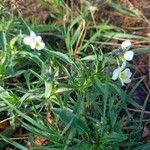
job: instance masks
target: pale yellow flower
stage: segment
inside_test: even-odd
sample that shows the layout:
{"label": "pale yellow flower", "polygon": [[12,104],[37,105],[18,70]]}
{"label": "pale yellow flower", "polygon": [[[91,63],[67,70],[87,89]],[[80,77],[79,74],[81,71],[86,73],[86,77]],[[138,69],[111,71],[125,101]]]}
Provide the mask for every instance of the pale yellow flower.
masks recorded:
{"label": "pale yellow flower", "polygon": [[23,40],[24,44],[28,45],[32,48],[30,49],[35,49],[40,50],[44,49],[45,45],[45,44],[42,40],[41,36],[36,36],[36,35],[32,30],[30,33],[30,36],[26,36]]}
{"label": "pale yellow flower", "polygon": [[117,80],[118,78],[121,82],[123,87],[125,83],[126,83],[126,84],[131,82],[131,79],[130,79],[132,75],[132,73],[129,68],[124,69],[126,64],[126,62],[124,62],[121,67],[119,67],[113,71],[112,81],[113,80]]}

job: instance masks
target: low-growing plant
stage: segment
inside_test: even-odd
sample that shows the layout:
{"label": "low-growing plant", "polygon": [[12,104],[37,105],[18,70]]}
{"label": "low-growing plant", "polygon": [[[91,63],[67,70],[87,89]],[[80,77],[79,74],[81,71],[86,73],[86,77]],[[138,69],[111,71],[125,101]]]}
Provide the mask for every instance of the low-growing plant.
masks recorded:
{"label": "low-growing plant", "polygon": [[[132,75],[134,71],[132,67],[132,58],[142,50],[130,50],[132,46],[132,42],[128,38],[121,43],[117,48],[106,52],[97,47],[95,40],[100,40],[104,38],[105,33],[114,32],[115,28],[106,24],[102,24],[98,26],[86,27],[86,21],[82,15],[76,18],[71,22],[62,26],[48,25],[44,25],[38,30],[33,29],[39,26],[33,27],[27,24],[20,14],[20,20],[3,18],[1,23],[0,36],[0,112],[5,114],[10,125],[3,131],[0,134],[1,139],[0,144],[1,149],[10,144],[18,149],[25,150],[29,149],[38,150],[80,150],[84,149],[91,150],[103,150],[107,149],[112,150],[128,149],[133,149],[137,150],[141,148],[141,144],[149,150],[150,146],[141,142],[142,120],[145,107],[140,105],[133,99],[133,95],[143,78],[133,86],[132,82]],[[129,105],[141,111],[141,115],[135,117],[128,109]],[[59,38],[51,43],[48,35],[49,27],[52,27],[53,36]],[[36,141],[39,137],[43,143],[38,145]],[[19,142],[14,138],[15,134],[19,134]],[[129,86],[128,90],[124,90],[127,85]],[[91,33],[86,32],[91,28]],[[145,52],[150,51],[147,48]]]}

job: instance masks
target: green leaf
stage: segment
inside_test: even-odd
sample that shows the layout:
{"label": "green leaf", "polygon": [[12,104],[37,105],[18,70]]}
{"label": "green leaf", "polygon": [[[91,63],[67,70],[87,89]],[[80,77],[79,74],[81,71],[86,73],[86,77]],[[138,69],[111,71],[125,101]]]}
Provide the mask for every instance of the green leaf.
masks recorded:
{"label": "green leaf", "polygon": [[150,47],[145,48],[135,49],[132,49],[136,55],[145,54],[146,53],[150,53]]}
{"label": "green leaf", "polygon": [[30,52],[24,51],[20,51],[19,53],[21,56],[31,60],[41,67],[43,64],[44,66],[44,63],[37,54],[32,53]]}
{"label": "green leaf", "polygon": [[147,143],[142,145],[135,147],[137,148],[131,149],[134,150],[150,150],[150,143]]}
{"label": "green leaf", "polygon": [[3,140],[12,145],[16,148],[18,148],[20,150],[30,150],[28,149],[22,145],[6,137],[1,134],[0,133],[0,138],[1,136]]}
{"label": "green leaf", "polygon": [[37,146],[39,147],[34,147],[30,150],[63,150],[59,148],[54,148],[51,146]]}
{"label": "green leaf", "polygon": [[50,97],[52,89],[52,82],[50,81],[45,81],[45,97],[46,99]]}
{"label": "green leaf", "polygon": [[77,66],[75,64],[67,55],[57,51],[53,51],[46,49],[46,52],[50,55],[61,60],[66,63],[73,64],[71,65]]}
{"label": "green leaf", "polygon": [[82,121],[79,117],[78,119],[77,117],[74,113],[69,110],[66,109],[62,110],[61,110],[57,108],[53,108],[52,111],[59,116],[62,121],[66,124],[67,124],[72,120],[73,120],[71,126],[69,127],[74,128],[80,131],[81,132],[88,133],[88,130],[86,125],[83,120]]}
{"label": "green leaf", "polygon": [[81,140],[81,143],[73,146],[72,147],[68,147],[68,150],[90,150],[90,144],[86,142],[82,142]]}
{"label": "green leaf", "polygon": [[110,6],[114,7],[113,8],[121,13],[125,14],[129,16],[135,16],[133,17],[138,16],[139,16],[138,11],[136,9],[132,10],[128,9],[127,8],[123,6],[118,3],[117,3],[112,0],[108,0]]}
{"label": "green leaf", "polygon": [[104,135],[102,139],[104,143],[109,144],[122,142],[128,138],[126,135],[121,134],[114,132]]}
{"label": "green leaf", "polygon": [[119,88],[115,85],[111,83],[108,84],[112,87],[113,87],[113,88],[120,97],[122,101],[123,100],[124,103],[128,103],[131,104],[137,108],[141,109],[142,111],[143,107],[137,103],[128,95],[121,89]]}
{"label": "green leaf", "polygon": [[81,48],[81,51],[85,51],[92,41],[93,42],[95,39],[96,41],[96,38],[100,37],[102,35],[102,31],[100,30],[98,30],[98,31],[94,33],[95,34],[91,36],[89,40],[86,40],[88,41],[84,43]]}
{"label": "green leaf", "polygon": [[136,39],[147,39],[147,38],[142,36],[125,33],[123,33],[119,32],[121,33],[117,32],[108,32],[103,35],[103,36],[108,38],[115,39],[119,39],[120,41],[121,37],[123,39],[127,38],[125,39],[133,39],[131,38]]}
{"label": "green leaf", "polygon": [[97,90],[94,89],[96,88],[91,88],[93,89],[89,89],[86,94],[86,98],[89,103],[91,104],[95,102],[97,98],[100,94]]}
{"label": "green leaf", "polygon": [[103,60],[103,56],[101,55],[98,56],[94,55],[91,55],[87,56],[83,58],[80,59],[83,61],[92,61],[97,60],[97,56],[100,62],[101,61]]}
{"label": "green leaf", "polygon": [[50,140],[52,142],[58,144],[58,142],[60,138],[56,132],[56,134],[51,132],[50,134],[50,131],[45,132],[45,131],[38,128],[28,123],[26,123],[20,120],[20,121],[22,125],[22,127],[23,127],[35,135],[40,136],[38,137],[43,137]]}
{"label": "green leaf", "polygon": [[91,80],[95,88],[101,95],[105,95],[104,83],[103,83],[96,77],[92,77]]}
{"label": "green leaf", "polygon": [[0,36],[1,38],[0,39],[2,39],[2,47],[5,52],[7,49],[7,43],[6,36],[5,32],[0,32]]}
{"label": "green leaf", "polygon": [[[15,104],[17,101],[17,99],[14,94],[14,97],[13,95],[11,96],[8,91],[7,91],[2,87],[0,85],[0,99],[2,99],[5,103],[4,99],[5,100],[10,103],[13,104]],[[6,105],[2,102],[1,105],[4,106]]]}
{"label": "green leaf", "polygon": [[130,97],[133,96],[133,95],[135,91],[139,86],[141,83],[145,78],[145,76],[143,76],[132,88],[131,90],[128,94]]}

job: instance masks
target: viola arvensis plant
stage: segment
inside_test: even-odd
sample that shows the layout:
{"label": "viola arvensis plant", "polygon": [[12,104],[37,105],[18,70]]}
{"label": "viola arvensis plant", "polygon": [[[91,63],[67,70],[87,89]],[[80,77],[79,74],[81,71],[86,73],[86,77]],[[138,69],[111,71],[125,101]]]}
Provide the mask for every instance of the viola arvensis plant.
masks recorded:
{"label": "viola arvensis plant", "polygon": [[24,44],[25,44],[31,47],[31,49],[41,50],[44,49],[45,45],[45,44],[42,40],[41,36],[37,36],[32,30],[30,33],[30,36],[26,36],[23,40]]}

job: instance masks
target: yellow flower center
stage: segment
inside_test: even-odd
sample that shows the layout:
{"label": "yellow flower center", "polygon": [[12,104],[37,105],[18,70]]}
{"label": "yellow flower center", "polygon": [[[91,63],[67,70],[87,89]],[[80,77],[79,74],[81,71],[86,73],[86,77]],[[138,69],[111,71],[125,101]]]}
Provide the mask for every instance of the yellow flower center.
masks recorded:
{"label": "yellow flower center", "polygon": [[36,42],[35,45],[36,50],[37,49],[41,47],[40,44],[40,42]]}
{"label": "yellow flower center", "polygon": [[126,74],[123,72],[122,71],[119,75],[120,80],[125,80],[126,78]]}

